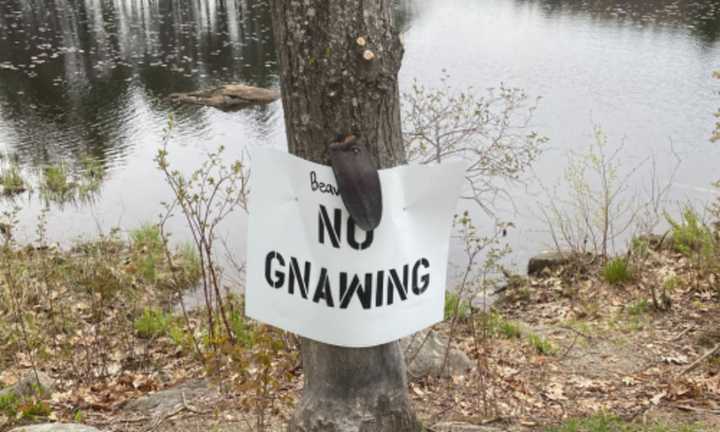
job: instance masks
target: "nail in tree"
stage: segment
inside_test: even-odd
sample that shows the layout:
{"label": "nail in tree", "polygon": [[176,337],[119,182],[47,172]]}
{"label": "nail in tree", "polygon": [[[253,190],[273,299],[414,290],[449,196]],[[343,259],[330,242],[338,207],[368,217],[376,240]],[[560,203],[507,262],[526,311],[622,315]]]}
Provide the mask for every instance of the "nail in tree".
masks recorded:
{"label": "nail in tree", "polygon": [[[376,167],[385,168],[405,163],[405,153],[402,145],[397,75],[401,64],[403,49],[396,30],[390,0],[271,0],[274,38],[280,65],[280,79],[289,151],[305,159],[330,165],[329,145],[339,134],[356,136],[362,141]],[[416,431],[420,428],[409,402],[404,361],[397,342],[369,348],[357,349],[341,348],[302,338],[301,349],[305,378],[303,394],[289,425],[289,431],[332,431],[395,432]]]}

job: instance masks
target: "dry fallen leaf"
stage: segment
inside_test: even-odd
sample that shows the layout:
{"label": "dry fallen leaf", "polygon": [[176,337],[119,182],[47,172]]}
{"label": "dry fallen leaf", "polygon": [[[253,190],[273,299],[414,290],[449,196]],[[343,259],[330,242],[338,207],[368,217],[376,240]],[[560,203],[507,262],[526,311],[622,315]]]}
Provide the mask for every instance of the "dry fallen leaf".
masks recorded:
{"label": "dry fallen leaf", "polygon": [[637,383],[635,379],[632,377],[627,376],[622,379],[623,384],[627,386],[633,386]]}
{"label": "dry fallen leaf", "polygon": [[681,365],[688,364],[688,357],[682,354],[676,354],[678,355],[670,356],[664,356],[661,358],[663,362],[670,364],[674,364]]}
{"label": "dry fallen leaf", "polygon": [[564,390],[562,384],[555,382],[550,384],[547,388],[544,393],[549,399],[556,401],[560,401],[567,400],[567,397],[564,396]]}
{"label": "dry fallen leaf", "polygon": [[658,405],[663,398],[667,395],[667,392],[666,391],[662,391],[662,392],[655,395],[651,398],[651,403],[654,405]]}

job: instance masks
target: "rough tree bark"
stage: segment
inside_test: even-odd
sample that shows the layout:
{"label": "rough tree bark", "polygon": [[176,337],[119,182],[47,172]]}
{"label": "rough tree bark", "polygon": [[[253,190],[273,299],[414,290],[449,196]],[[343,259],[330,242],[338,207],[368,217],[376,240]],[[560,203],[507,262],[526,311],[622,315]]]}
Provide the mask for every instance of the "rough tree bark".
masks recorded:
{"label": "rough tree bark", "polygon": [[[361,137],[378,166],[384,168],[404,163],[405,156],[402,144],[397,76],[404,51],[394,26],[390,0],[271,0],[274,38],[281,70],[281,90],[290,152],[308,160],[328,164],[327,146],[337,134],[352,133]],[[362,431],[397,432],[416,431],[420,428],[409,402],[404,361],[397,342],[364,349],[347,349],[303,339],[301,343],[305,380],[303,395],[289,426],[291,432],[327,431],[338,432]]]}

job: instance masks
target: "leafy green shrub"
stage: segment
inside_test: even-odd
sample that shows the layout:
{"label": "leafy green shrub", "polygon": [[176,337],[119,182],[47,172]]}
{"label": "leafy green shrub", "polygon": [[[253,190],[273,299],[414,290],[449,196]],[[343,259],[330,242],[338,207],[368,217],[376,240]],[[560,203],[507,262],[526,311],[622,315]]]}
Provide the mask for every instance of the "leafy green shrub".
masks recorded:
{"label": "leafy green shrub", "polygon": [[666,214],[666,218],[672,227],[673,241],[673,245],[675,250],[689,258],[699,270],[711,272],[717,270],[718,266],[718,245],[716,237],[712,229],[702,222],[696,211],[690,207],[686,207],[681,214],[681,220],[677,221]]}
{"label": "leafy green shrub", "polygon": [[451,319],[457,316],[458,319],[465,320],[471,315],[471,309],[469,301],[460,298],[460,297],[457,293],[447,291],[445,299],[444,314],[445,320]]}
{"label": "leafy green shrub", "polygon": [[10,418],[16,417],[18,410],[19,398],[14,392],[10,391],[5,394],[0,395],[0,413]]}
{"label": "leafy green shrub", "polygon": [[686,207],[682,212],[680,221],[676,221],[667,215],[668,222],[672,225],[673,242],[675,250],[680,253],[689,257],[695,252],[704,249],[715,249],[715,244],[713,235],[711,229],[703,223],[695,210],[690,207]]}
{"label": "leafy green shrub", "polygon": [[628,262],[625,258],[617,257],[608,261],[603,268],[602,273],[603,278],[609,283],[613,285],[617,285],[622,284],[631,280],[633,275]]}
{"label": "leafy green shrub", "polygon": [[627,183],[638,171],[636,166],[631,169],[626,167],[622,143],[618,146],[610,146],[606,133],[597,125],[593,132],[593,139],[587,147],[569,153],[567,166],[564,171],[562,189],[546,190],[547,202],[540,205],[541,214],[557,250],[569,250],[573,252],[583,254],[588,252],[605,257],[612,255],[614,243],[633,226],[635,216],[648,205],[627,194]]}
{"label": "leafy green shrub", "polygon": [[233,311],[230,316],[230,325],[234,335],[238,343],[247,348],[251,348],[254,343],[254,334],[253,329],[247,322],[243,315],[237,311]]}
{"label": "leafy green shrub", "polygon": [[163,251],[163,243],[158,225],[146,223],[135,229],[130,231],[129,237],[130,235],[131,245],[135,248],[145,248],[154,253],[159,254]]}
{"label": "leafy green shrub", "polygon": [[22,398],[12,391],[0,396],[0,415],[7,417],[12,422],[14,420],[44,418],[47,417],[52,413],[50,407],[46,402],[38,400],[34,398]]}
{"label": "leafy green shrub", "polygon": [[50,407],[47,402],[31,399],[21,402],[18,406],[18,410],[21,418],[26,419],[31,419],[45,418],[49,416],[52,412]]}
{"label": "leafy green shrub", "polygon": [[164,245],[158,225],[152,224],[144,224],[129,233],[133,255],[133,262],[138,268],[139,272],[146,280],[151,282],[156,280],[157,276],[157,270],[163,260],[164,252]]}
{"label": "leafy green shrub", "polygon": [[145,308],[141,316],[134,321],[134,327],[138,336],[142,338],[154,338],[166,334],[170,327],[173,318],[168,314],[156,309]]}
{"label": "leafy green shrub", "polygon": [[189,350],[192,346],[192,338],[190,334],[182,327],[176,324],[171,322],[168,327],[167,331],[167,335],[173,343],[178,347],[184,350]]}

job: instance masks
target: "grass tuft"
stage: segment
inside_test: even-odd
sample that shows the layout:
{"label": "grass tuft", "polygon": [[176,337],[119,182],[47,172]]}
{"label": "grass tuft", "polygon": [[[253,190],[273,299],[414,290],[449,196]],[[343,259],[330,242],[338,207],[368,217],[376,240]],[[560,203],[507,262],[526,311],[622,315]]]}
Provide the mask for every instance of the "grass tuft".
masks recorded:
{"label": "grass tuft", "polygon": [[456,315],[459,320],[465,320],[469,318],[471,314],[471,308],[469,300],[461,299],[457,293],[448,291],[447,290],[445,299],[444,314],[445,320],[453,319]]}
{"label": "grass tuft", "polygon": [[131,246],[133,253],[133,262],[137,268],[140,274],[146,281],[151,282],[156,281],[157,277],[158,268],[163,260],[164,252],[164,244],[161,236],[159,226],[147,223],[129,232]]}
{"label": "grass tuft", "polygon": [[172,316],[157,309],[145,308],[141,316],[134,321],[134,327],[138,336],[147,339],[158,337],[167,333],[170,328],[172,321]]}
{"label": "grass tuft", "polygon": [[648,301],[644,299],[635,302],[629,305],[627,309],[628,314],[635,317],[643,315],[647,313],[650,309],[650,305]]}
{"label": "grass tuft", "polygon": [[521,329],[518,323],[511,321],[504,320],[499,323],[497,329],[499,333],[506,338],[511,339],[515,339],[520,338],[522,334]]}
{"label": "grass tuft", "polygon": [[543,337],[533,333],[528,335],[528,341],[532,347],[536,350],[538,354],[545,355],[553,355],[555,352],[555,347],[550,341]]}
{"label": "grass tuft", "polygon": [[705,272],[711,272],[717,270],[719,261],[720,249],[713,229],[706,225],[700,218],[695,210],[690,207],[686,207],[681,214],[681,220],[677,221],[666,215],[666,218],[672,227],[673,242],[673,246],[676,251],[689,258],[698,269]]}
{"label": "grass tuft", "polygon": [[633,276],[629,263],[625,258],[620,257],[616,257],[606,263],[602,270],[602,276],[604,280],[613,285],[620,285],[632,280]]}

